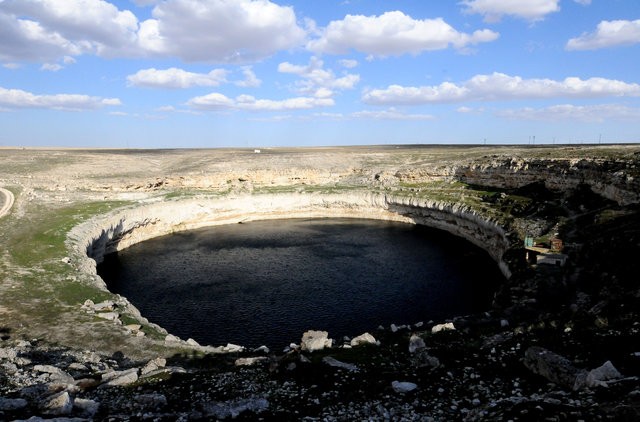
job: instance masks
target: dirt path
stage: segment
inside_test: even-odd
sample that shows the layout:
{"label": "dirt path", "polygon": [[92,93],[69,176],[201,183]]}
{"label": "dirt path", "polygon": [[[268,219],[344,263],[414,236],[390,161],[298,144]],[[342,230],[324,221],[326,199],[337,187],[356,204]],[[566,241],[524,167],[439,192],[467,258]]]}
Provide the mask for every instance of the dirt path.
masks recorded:
{"label": "dirt path", "polygon": [[0,200],[0,204],[2,204],[0,207],[0,219],[9,212],[13,205],[14,201],[14,195],[9,191],[3,188],[0,188],[0,198],[4,196],[4,199]]}

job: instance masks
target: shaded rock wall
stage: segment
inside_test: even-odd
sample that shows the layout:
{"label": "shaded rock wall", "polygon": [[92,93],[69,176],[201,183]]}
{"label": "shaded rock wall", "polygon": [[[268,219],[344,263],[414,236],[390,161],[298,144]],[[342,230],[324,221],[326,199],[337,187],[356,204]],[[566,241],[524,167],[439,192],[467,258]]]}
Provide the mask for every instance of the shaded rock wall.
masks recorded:
{"label": "shaded rock wall", "polygon": [[506,158],[503,157],[459,168],[456,172],[456,178],[466,183],[476,185],[510,189],[517,188],[536,182],[544,182],[546,187],[553,190],[564,190],[573,189],[582,184],[588,185],[596,193],[621,205],[625,205],[640,202],[640,164],[633,160],[575,159],[570,160],[562,159],[537,159]]}

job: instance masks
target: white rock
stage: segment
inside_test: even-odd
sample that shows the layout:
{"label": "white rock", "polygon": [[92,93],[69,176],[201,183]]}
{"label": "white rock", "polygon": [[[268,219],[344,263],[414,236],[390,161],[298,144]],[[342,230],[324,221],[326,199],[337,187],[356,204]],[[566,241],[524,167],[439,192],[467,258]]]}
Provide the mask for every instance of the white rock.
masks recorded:
{"label": "white rock", "polygon": [[144,375],[157,370],[166,366],[166,359],[164,358],[159,357],[151,360],[141,369],[141,374]]}
{"label": "white rock", "polygon": [[266,346],[263,345],[253,350],[255,352],[262,352],[266,354],[268,354],[270,353],[270,349]]}
{"label": "white rock", "polygon": [[70,375],[62,370],[54,366],[50,365],[35,365],[33,369],[38,372],[50,374],[50,380],[60,382],[71,384],[75,383],[74,382],[74,378]]}
{"label": "white rock", "polygon": [[112,311],[115,309],[116,305],[114,301],[107,300],[93,305],[93,309],[98,312],[103,311]]}
{"label": "white rock", "polygon": [[189,345],[197,347],[201,345],[195,340],[191,338],[190,338],[185,342]]}
{"label": "white rock", "polygon": [[409,351],[410,353],[414,353],[418,350],[426,348],[426,345],[423,339],[419,336],[415,334],[413,334],[410,339],[409,347]]}
{"label": "white rock", "polygon": [[127,370],[121,371],[113,371],[106,373],[102,375],[102,380],[105,386],[124,386],[132,384],[136,382],[139,377],[137,368],[132,368]]}
{"label": "white rock", "polygon": [[376,340],[370,333],[366,332],[365,333],[354,338],[350,341],[350,345],[355,347],[360,345],[367,344],[376,344]]}
{"label": "white rock", "polygon": [[450,323],[438,324],[432,327],[432,333],[436,333],[441,331],[450,330],[455,330],[455,326],[452,322],[448,322]]}
{"label": "white rock", "polygon": [[119,319],[119,314],[116,312],[103,312],[101,313],[96,313],[95,315],[100,318],[107,320],[114,321]]}
{"label": "white rock", "polygon": [[509,321],[505,319],[502,319],[500,322],[501,327],[504,328],[509,326]]}
{"label": "white rock", "polygon": [[73,401],[67,391],[50,396],[39,406],[43,411],[43,413],[51,415],[66,415],[72,412],[73,406]]}
{"label": "white rock", "polygon": [[394,324],[391,324],[390,328],[393,333],[397,332],[398,331],[398,327]]}
{"label": "white rock", "polygon": [[223,347],[223,351],[229,353],[234,353],[241,352],[245,349],[243,348],[245,347],[229,343],[227,345]]}
{"label": "white rock", "polygon": [[412,391],[416,389],[417,387],[418,386],[414,383],[408,382],[393,381],[392,386],[393,390],[397,393],[407,393]]}
{"label": "white rock", "polygon": [[252,366],[261,362],[267,361],[267,357],[261,356],[262,357],[257,357],[239,358],[235,360],[235,366]]}
{"label": "white rock", "polygon": [[167,334],[167,335],[165,338],[165,343],[179,343],[181,342],[180,338],[176,336],[171,334]]}
{"label": "white rock", "polygon": [[15,359],[17,356],[18,352],[16,349],[10,348],[0,348],[0,359],[4,359],[11,360]]}
{"label": "white rock", "polygon": [[324,349],[326,347],[332,347],[332,340],[328,338],[328,332],[324,331],[319,331],[311,330],[304,333],[301,342],[301,348],[303,351],[307,351],[311,352]]}

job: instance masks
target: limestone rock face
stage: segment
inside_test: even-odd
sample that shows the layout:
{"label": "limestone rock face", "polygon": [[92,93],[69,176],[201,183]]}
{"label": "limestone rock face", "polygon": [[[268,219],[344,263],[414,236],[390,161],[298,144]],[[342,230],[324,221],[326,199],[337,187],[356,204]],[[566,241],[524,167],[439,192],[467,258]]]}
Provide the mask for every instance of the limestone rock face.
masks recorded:
{"label": "limestone rock face", "polygon": [[328,332],[322,331],[309,330],[303,334],[301,342],[301,350],[306,351],[312,352],[317,350],[321,350],[327,347],[332,347],[332,340],[328,338]]}

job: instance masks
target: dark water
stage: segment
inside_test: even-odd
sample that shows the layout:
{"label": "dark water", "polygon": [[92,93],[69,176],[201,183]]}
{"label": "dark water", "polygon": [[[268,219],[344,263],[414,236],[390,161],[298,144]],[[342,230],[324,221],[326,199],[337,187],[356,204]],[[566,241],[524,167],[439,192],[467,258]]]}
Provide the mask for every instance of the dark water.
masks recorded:
{"label": "dark water", "polygon": [[303,332],[310,329],[326,330],[333,339],[375,331],[379,325],[404,324],[440,319],[487,309],[493,289],[502,277],[496,265],[485,252],[465,241],[438,230],[413,225],[369,220],[335,219],[295,220],[291,219],[221,226],[174,234],[146,241],[109,256],[99,268],[99,272],[112,291],[125,296],[151,321],[184,339],[191,337],[202,344],[221,345],[229,342],[250,347],[264,345],[279,348],[300,340]]}

